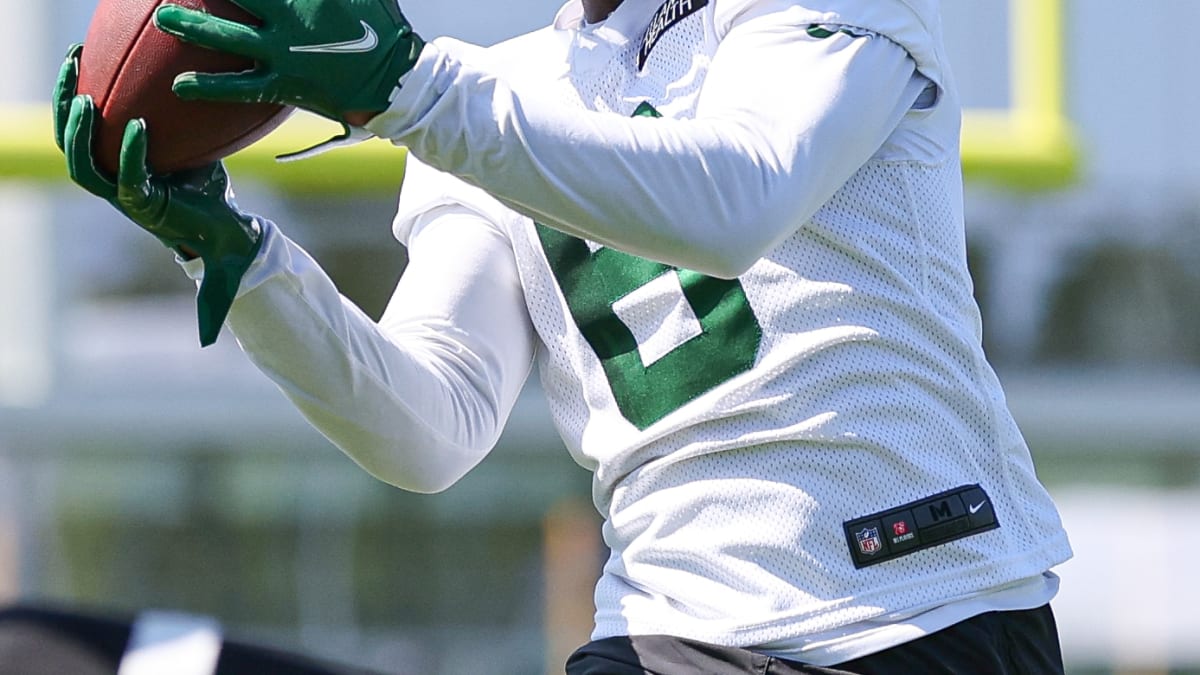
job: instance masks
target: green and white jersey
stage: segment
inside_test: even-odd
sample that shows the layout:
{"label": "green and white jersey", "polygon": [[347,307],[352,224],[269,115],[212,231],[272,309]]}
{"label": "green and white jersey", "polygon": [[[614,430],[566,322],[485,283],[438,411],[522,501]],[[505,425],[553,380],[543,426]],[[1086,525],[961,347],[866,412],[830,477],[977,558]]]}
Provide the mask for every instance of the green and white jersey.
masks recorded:
{"label": "green and white jersey", "polygon": [[413,261],[378,327],[349,308],[311,261],[270,224],[262,257],[248,273],[229,321],[244,347],[317,427],[375,475],[410,489],[441,490],[471,468],[494,444],[534,354],[557,427],[574,459],[594,473],[594,495],[611,555],[596,589],[596,637],[659,633],[767,650],[827,665],[883,648],[982,611],[1044,603],[1054,592],[1042,574],[1071,555],[1068,542],[980,345],[980,321],[966,267],[956,93],[942,54],[936,2],[920,0],[626,0],[603,24],[585,25],[575,0],[547,28],[484,50],[445,39],[431,42],[387,111],[368,124],[370,131],[410,147],[410,158],[395,228]]}
{"label": "green and white jersey", "polygon": [[[452,131],[388,132],[420,156],[485,188],[489,194],[432,180],[417,163],[404,189],[398,231],[425,207],[457,200],[496,222],[512,243],[529,312],[542,343],[538,367],[559,429],[576,460],[595,472],[594,497],[612,555],[597,589],[597,637],[628,633],[671,633],[725,644],[764,645],[831,631],[893,612],[914,612],[1036,577],[1070,553],[1053,505],[1035,477],[1029,455],[980,346],[980,321],[966,267],[957,138],[960,110],[943,62],[935,10],[917,3],[696,2],[626,3],[600,27],[580,26],[578,5],[566,5],[553,27],[479,54],[463,51],[462,61],[505,74],[512,90],[497,92],[462,86],[463,71],[447,76],[446,90],[471,92],[449,104],[488,107],[482,125],[519,140],[524,153],[501,142],[480,144],[469,112]],[[859,569],[844,525],[849,521],[968,485],[980,485],[993,504],[1001,527]],[[755,159],[791,165],[722,172],[723,156],[687,145],[717,115],[738,115],[738,94],[762,88],[794,89],[779,100],[808,126],[789,127],[776,110],[747,114],[768,134],[787,132],[818,149],[793,155],[789,139],[768,138],[781,153]],[[624,126],[608,132],[562,120],[563,143],[540,145],[529,90],[564,106],[619,115]],[[771,245],[733,279],[719,263],[709,273],[651,260],[686,261],[693,240],[712,238],[731,248],[764,235]],[[765,195],[760,183],[775,180],[802,195],[790,204],[799,220],[725,206],[741,197]],[[592,134],[617,147],[661,143],[663,154],[699,155],[712,162],[698,178],[687,159],[640,165],[635,150],[606,154]],[[857,133],[839,133],[836,122],[812,113],[813,104],[864,126]],[[628,140],[630,132],[675,120],[674,135]],[[643,230],[589,222],[623,217]],[[896,53],[907,56],[908,75],[896,78]],[[677,224],[656,231],[644,211]],[[784,224],[737,219],[742,212]],[[447,44],[447,62],[463,48]],[[574,178],[573,171],[594,173],[590,181]],[[466,139],[458,155],[453,135]],[[857,77],[870,87],[847,87]]]}

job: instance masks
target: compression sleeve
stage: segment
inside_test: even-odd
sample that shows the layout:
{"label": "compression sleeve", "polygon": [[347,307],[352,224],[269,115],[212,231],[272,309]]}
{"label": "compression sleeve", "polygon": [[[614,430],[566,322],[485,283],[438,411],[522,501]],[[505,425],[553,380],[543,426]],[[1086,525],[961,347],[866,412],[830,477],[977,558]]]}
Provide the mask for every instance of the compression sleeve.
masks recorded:
{"label": "compression sleeve", "polygon": [[476,54],[455,41],[439,40],[429,45],[390,109],[369,123],[372,132],[407,146],[421,160],[481,188],[515,210],[559,230],[644,257],[722,277],[737,276],[803,224],[876,152],[909,110],[919,91],[914,62],[900,45],[878,35],[858,38],[838,33],[826,39],[811,39],[787,12],[775,12],[734,25],[717,48],[693,120],[635,118],[569,108],[545,88],[520,87],[489,71],[486,60],[458,58],[458,54]]}
{"label": "compression sleeve", "polygon": [[413,492],[443,491],[473,468],[493,448],[531,368],[535,338],[520,289],[514,257],[505,237],[478,215],[449,206],[426,213],[409,236],[410,261],[379,324],[339,293],[331,280],[311,257],[270,223],[266,223],[263,251],[243,279],[227,323],[250,359],[275,383],[316,429],[376,478]]}

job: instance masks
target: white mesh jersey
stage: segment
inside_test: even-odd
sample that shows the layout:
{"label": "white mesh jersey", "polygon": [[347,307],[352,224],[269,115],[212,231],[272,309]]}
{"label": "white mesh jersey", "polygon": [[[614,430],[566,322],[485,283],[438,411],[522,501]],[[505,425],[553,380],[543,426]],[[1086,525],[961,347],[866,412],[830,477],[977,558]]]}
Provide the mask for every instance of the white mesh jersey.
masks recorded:
{"label": "white mesh jersey", "polygon": [[[908,115],[873,156],[805,223],[734,280],[718,279],[629,256],[534,224],[533,220],[474,198],[479,210],[499,215],[517,257],[528,308],[541,339],[540,372],[559,429],[576,460],[595,472],[594,500],[607,519],[603,534],[613,552],[597,589],[597,635],[667,632],[725,644],[759,645],[831,630],[892,612],[931,607],[1037,575],[1071,555],[1055,509],[1034,474],[1031,459],[980,346],[980,320],[966,267],[954,91],[941,63],[937,31],[876,11],[881,2],[872,9],[855,14],[831,13],[838,23],[889,37],[909,50],[924,77],[941,89],[937,109]],[[546,83],[566,105],[633,116],[645,102],[669,119],[692,117],[722,30],[721,1],[698,10],[662,32],[642,69],[637,60],[647,41],[631,40],[619,56]],[[843,522],[967,484],[980,484],[993,499],[1000,528],[863,569],[853,567]],[[574,33],[549,30],[499,46],[497,61],[527,77],[548,65],[587,57],[581,49],[595,35],[586,28]],[[419,187],[425,171],[416,164],[405,188],[415,203],[450,187]],[[831,19],[792,3],[796,23]],[[932,140],[943,149],[922,156],[916,139]],[[819,29],[804,39],[824,40]]]}
{"label": "white mesh jersey", "polygon": [[[539,338],[538,368],[559,430],[574,459],[594,472],[594,497],[612,553],[596,589],[596,636],[663,633],[738,646],[795,645],[795,640],[951,605],[1037,576],[1071,555],[1067,539],[980,345],[980,321],[965,260],[957,101],[942,55],[935,2],[913,0],[626,0],[604,25],[582,26],[577,2],[567,4],[553,26],[484,51],[441,40],[427,48],[392,108],[368,125],[373,132],[410,146],[410,162],[396,223],[397,237],[410,244],[438,228],[438,209],[450,208],[465,232],[498,233],[516,266],[524,306]],[[261,267],[251,269],[230,319],[241,341],[318,425],[395,406],[420,411],[427,401],[388,393],[348,411],[335,394],[312,394],[337,378],[311,374],[317,358],[290,343],[312,333],[360,356],[347,360],[346,391],[360,397],[401,371],[356,318],[343,316],[335,301],[304,299],[293,308],[319,317],[303,324],[270,307],[311,292],[272,268],[311,269],[271,231]],[[855,565],[844,522],[975,483],[987,491],[1000,527],[859,569]],[[469,360],[450,330],[436,348],[455,364],[437,382],[450,381]],[[752,93],[774,89],[795,109],[755,111]],[[467,228],[462,209],[488,222],[481,230]],[[809,114],[814,128],[778,135]],[[867,92],[825,74],[870,81]],[[795,54],[795,61],[763,61],[773,53]],[[843,118],[864,128],[838,128]],[[343,434],[369,440],[380,433]]]}

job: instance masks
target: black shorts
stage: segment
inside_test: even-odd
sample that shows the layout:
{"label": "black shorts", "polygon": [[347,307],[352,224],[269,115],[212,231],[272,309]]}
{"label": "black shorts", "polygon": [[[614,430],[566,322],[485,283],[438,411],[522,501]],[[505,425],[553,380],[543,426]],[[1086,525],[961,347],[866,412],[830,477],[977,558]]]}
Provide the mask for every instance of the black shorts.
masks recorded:
{"label": "black shorts", "polygon": [[566,675],[844,675],[848,674],[867,675],[1060,675],[1064,672],[1056,625],[1050,606],[1031,610],[984,613],[919,639],[861,658],[831,667],[818,667],[767,656],[743,649],[718,646],[669,636],[614,637],[591,642],[577,650],[567,661]]}

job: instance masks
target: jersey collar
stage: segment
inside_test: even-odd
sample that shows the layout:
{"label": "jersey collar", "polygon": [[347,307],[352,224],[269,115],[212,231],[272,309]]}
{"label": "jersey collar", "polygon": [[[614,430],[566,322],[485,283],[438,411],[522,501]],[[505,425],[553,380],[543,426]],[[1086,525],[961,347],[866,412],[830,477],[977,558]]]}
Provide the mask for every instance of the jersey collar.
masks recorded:
{"label": "jersey collar", "polygon": [[554,29],[562,31],[592,31],[596,38],[615,44],[623,44],[635,39],[640,39],[662,0],[624,0],[605,21],[593,26],[586,26],[583,19],[584,14],[581,0],[569,0],[560,9],[554,20]]}

